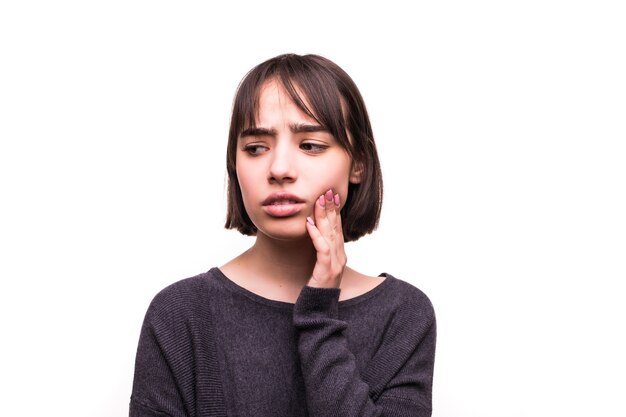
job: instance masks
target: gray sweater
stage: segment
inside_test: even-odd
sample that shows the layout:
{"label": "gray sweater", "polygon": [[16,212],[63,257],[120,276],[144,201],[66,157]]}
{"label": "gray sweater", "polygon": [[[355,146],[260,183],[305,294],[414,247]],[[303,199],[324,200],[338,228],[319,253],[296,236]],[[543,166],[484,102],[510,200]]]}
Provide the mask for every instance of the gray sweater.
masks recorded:
{"label": "gray sweater", "polygon": [[203,417],[232,416],[245,417],[406,416],[431,416],[431,398],[436,332],[434,311],[429,300],[420,290],[388,274],[381,274],[387,278],[373,290],[349,300],[338,301],[340,290],[304,287],[295,305],[266,299],[243,288],[231,281],[216,267],[207,272],[175,283],[158,293],[148,308],[139,338],[130,408],[130,417]]}

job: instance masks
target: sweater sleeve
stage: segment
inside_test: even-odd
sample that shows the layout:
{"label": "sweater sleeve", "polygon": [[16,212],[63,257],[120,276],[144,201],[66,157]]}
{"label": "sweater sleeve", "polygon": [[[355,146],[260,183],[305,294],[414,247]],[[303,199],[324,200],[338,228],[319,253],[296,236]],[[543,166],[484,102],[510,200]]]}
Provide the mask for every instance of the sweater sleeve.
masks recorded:
{"label": "sweater sleeve", "polygon": [[410,416],[431,417],[431,396],[436,332],[434,313],[428,299],[421,303],[425,308],[412,308],[403,304],[400,311],[395,312],[389,328],[385,332],[382,342],[368,366],[364,375],[360,375],[354,356],[349,349],[345,333],[347,323],[339,319],[338,308],[339,290],[307,287],[303,288],[294,308],[294,324],[298,333],[298,347],[305,385],[308,410],[311,417],[358,417],[381,416],[406,417]]}
{"label": "sweater sleeve", "polygon": [[162,315],[158,314],[156,307],[152,304],[146,314],[140,335],[135,363],[135,370],[129,412],[129,417],[188,417],[183,401],[168,355],[172,348],[171,343],[174,339],[172,332],[168,327]]}
{"label": "sweater sleeve", "polygon": [[164,289],[154,297],[146,313],[140,335],[136,358],[129,417],[189,417],[226,415],[223,391],[216,354],[212,317],[205,274],[177,282]]}

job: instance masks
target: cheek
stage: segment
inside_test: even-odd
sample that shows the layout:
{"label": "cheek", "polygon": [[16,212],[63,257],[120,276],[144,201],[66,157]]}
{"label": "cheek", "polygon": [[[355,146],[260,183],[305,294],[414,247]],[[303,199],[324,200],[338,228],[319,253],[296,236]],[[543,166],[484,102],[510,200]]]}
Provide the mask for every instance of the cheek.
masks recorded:
{"label": "cheek", "polygon": [[320,173],[311,180],[318,186],[314,187],[320,196],[330,189],[332,189],[334,193],[339,193],[343,202],[347,196],[347,193],[349,181],[349,170],[341,167],[338,169],[328,169]]}
{"label": "cheek", "polygon": [[258,182],[258,175],[257,175],[248,168],[250,167],[237,165],[236,170],[239,185],[242,195],[244,203],[247,209],[248,202],[254,193],[255,188],[257,188]]}
{"label": "cheek", "polygon": [[235,168],[240,185],[241,188],[247,187],[249,189],[254,186],[254,182],[259,179],[259,169],[258,164],[254,164],[249,161],[245,160],[245,156],[242,158],[238,158],[236,163]]}
{"label": "cheek", "polygon": [[248,217],[250,218],[253,224],[257,225],[257,214],[255,211],[255,206],[254,202],[259,199],[259,196],[255,194],[254,190],[259,188],[255,186],[255,182],[250,179],[253,177],[244,175],[242,176],[238,174],[238,182],[241,194],[243,204],[243,208]]}

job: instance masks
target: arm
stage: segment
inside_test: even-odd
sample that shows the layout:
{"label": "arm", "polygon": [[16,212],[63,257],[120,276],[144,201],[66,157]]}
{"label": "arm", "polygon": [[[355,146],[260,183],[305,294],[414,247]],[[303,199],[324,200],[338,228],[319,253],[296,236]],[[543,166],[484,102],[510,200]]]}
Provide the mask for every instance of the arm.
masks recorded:
{"label": "arm", "polygon": [[364,376],[360,375],[344,334],[347,324],[338,317],[339,288],[346,263],[340,213],[340,196],[329,191],[319,198],[314,211],[315,220],[307,218],[307,229],[317,253],[316,261],[309,284],[304,287],[294,309],[294,324],[298,332],[298,346],[305,385],[309,412],[312,417],[335,416],[431,416],[431,396],[435,346],[435,318],[431,303],[422,295],[413,300],[408,299],[399,308]]}
{"label": "arm", "polygon": [[135,372],[130,408],[130,417],[191,417],[211,415],[226,415],[225,405],[217,359],[210,307],[206,294],[207,289],[204,285],[207,277],[201,275],[177,282],[164,289],[155,297],[147,311],[142,328],[136,357]]}
{"label": "arm", "polygon": [[386,333],[382,343],[363,376],[359,374],[354,355],[350,352],[344,332],[348,324],[338,318],[338,289],[325,289],[304,287],[294,309],[294,323],[299,335],[298,346],[306,389],[308,410],[312,417],[333,416],[413,416],[426,417],[431,415],[431,396],[436,330],[434,317],[430,304],[419,315],[409,309],[398,312]]}
{"label": "arm", "polygon": [[171,332],[167,328],[166,323],[156,314],[154,305],[150,305],[142,326],[136,357],[134,378],[129,413],[129,417],[188,417],[171,367],[168,361],[166,351],[172,347],[168,341],[173,340]]}

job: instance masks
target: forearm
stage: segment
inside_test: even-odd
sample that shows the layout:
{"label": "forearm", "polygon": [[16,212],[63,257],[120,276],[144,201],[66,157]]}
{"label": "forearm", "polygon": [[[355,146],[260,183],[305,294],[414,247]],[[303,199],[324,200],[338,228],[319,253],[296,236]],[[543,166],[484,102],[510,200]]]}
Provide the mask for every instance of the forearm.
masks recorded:
{"label": "forearm", "polygon": [[[405,356],[394,354],[390,357],[386,351],[379,352],[384,362],[388,362],[393,372],[390,376],[384,378],[385,388],[372,396],[372,388],[359,372],[355,357],[349,349],[345,331],[348,324],[338,318],[338,300],[339,290],[323,289],[304,287],[294,310],[294,324],[298,332],[298,346],[302,371],[306,388],[308,412],[312,417],[345,416],[430,416],[430,404],[421,397],[419,389],[427,391],[431,388],[418,379],[416,375],[425,373],[417,367],[429,366],[428,361],[419,360],[419,349],[408,349]],[[392,382],[394,376],[398,379]]]}
{"label": "forearm", "polygon": [[332,416],[371,416],[378,415],[369,397],[369,390],[367,384],[361,380],[357,370],[354,356],[347,347],[347,341],[343,333],[347,324],[337,318],[337,302],[339,290],[322,289],[305,287],[295,311],[294,323],[299,333],[298,345],[302,370],[306,386],[308,411],[313,417]]}

